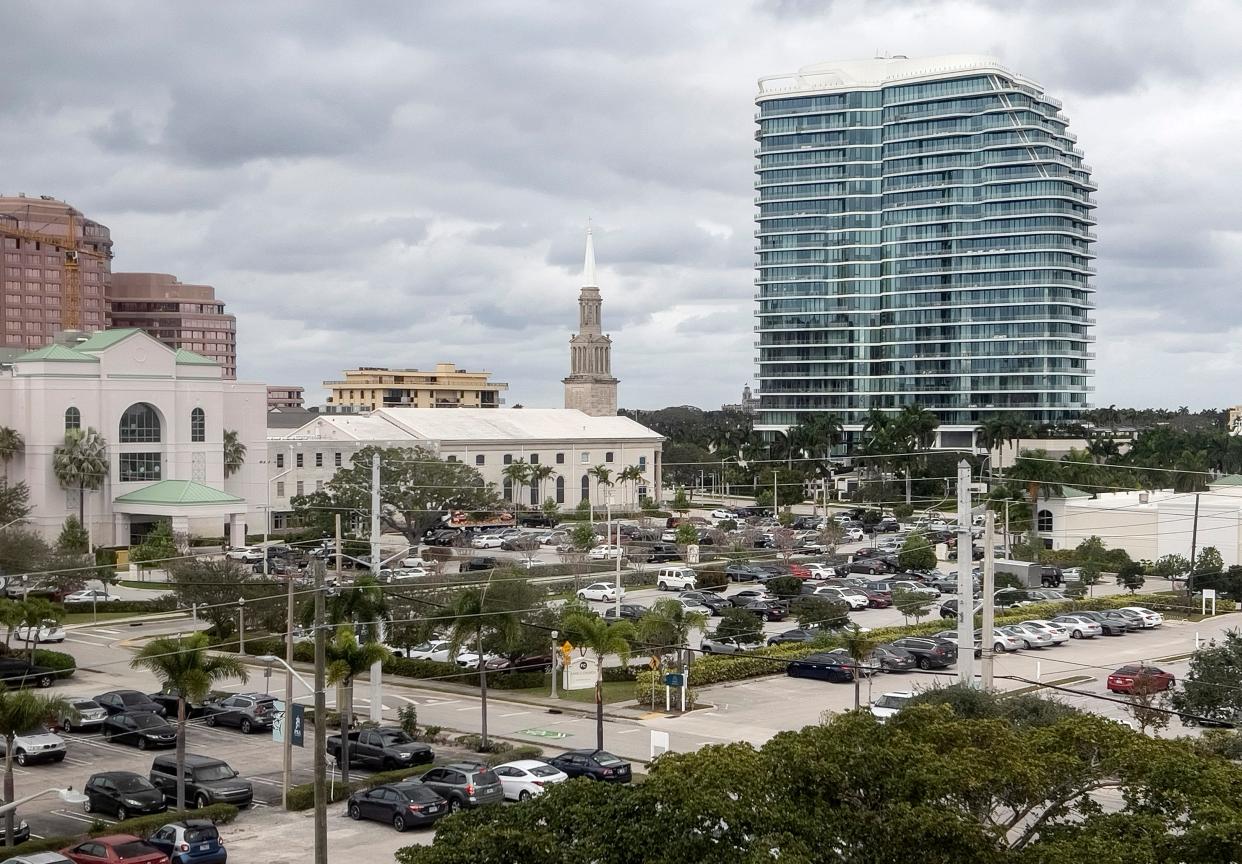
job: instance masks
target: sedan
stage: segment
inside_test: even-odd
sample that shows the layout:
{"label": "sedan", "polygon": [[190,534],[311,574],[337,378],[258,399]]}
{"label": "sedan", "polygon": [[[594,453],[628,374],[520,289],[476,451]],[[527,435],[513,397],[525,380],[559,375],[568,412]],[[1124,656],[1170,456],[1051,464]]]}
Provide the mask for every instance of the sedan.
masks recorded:
{"label": "sedan", "polygon": [[714,609],[695,600],[679,596],[676,598],[672,598],[673,602],[679,603],[682,607],[684,613],[699,614],[710,617],[715,613]]}
{"label": "sedan", "polygon": [[63,712],[58,719],[57,725],[63,732],[80,731],[93,731],[98,729],[107,716],[107,712],[92,700],[79,697],[69,697],[64,700],[72,710]]}
{"label": "sedan", "polygon": [[1125,634],[1129,629],[1124,622],[1107,616],[1103,613],[1096,611],[1080,611],[1060,616],[1055,620],[1059,621],[1064,618],[1094,622],[1100,626],[1103,636],[1120,636]]}
{"label": "sedan", "polygon": [[1071,637],[1069,630],[1061,625],[1042,619],[1034,619],[1021,622],[1020,626],[1031,628],[1043,632],[1051,638],[1053,645],[1062,644],[1068,642]]}
{"label": "sedan", "polygon": [[109,594],[104,591],[96,589],[86,589],[66,595],[63,602],[66,603],[88,603],[111,602],[120,602],[121,598],[116,595]]}
{"label": "sedan", "polygon": [[1108,676],[1106,684],[1108,690],[1115,693],[1127,694],[1145,689],[1151,693],[1160,692],[1172,689],[1176,682],[1174,675],[1155,666],[1136,664],[1126,664]]}
{"label": "sedan", "polygon": [[1138,616],[1142,623],[1142,627],[1146,629],[1160,627],[1164,622],[1163,615],[1152,610],[1142,607],[1123,607],[1117,611],[1125,613],[1132,613]]}
{"label": "sedan", "polygon": [[610,560],[622,557],[623,553],[623,548],[615,544],[601,544],[591,549],[588,554],[589,560]]}
{"label": "sedan", "polygon": [[393,654],[398,657],[405,657],[412,660],[426,660],[444,663],[450,662],[450,642],[446,640],[429,640],[404,651],[400,649],[394,649]]}
{"label": "sedan", "polygon": [[855,667],[853,661],[847,657],[830,653],[818,653],[790,661],[786,666],[786,674],[790,677],[803,677],[842,683],[852,682],[855,677]]}
{"label": "sedan", "polygon": [[18,641],[26,643],[56,643],[63,642],[66,637],[66,631],[57,623],[53,621],[45,621],[38,627],[23,626],[15,629],[12,634]]}
{"label": "sedan", "polygon": [[871,651],[867,659],[868,664],[883,671],[894,672],[906,672],[915,668],[918,664],[918,659],[912,652],[892,644],[879,644]]}
{"label": "sedan", "polygon": [[914,693],[910,691],[898,691],[885,693],[869,705],[870,712],[878,721],[883,722],[895,715],[914,697]]}
{"label": "sedan", "polygon": [[782,644],[810,642],[824,635],[824,631],[814,628],[796,628],[769,636],[766,642],[768,646]]}
{"label": "sedan", "polygon": [[1000,629],[1021,641],[1024,648],[1030,649],[1038,647],[1049,647],[1054,644],[1051,635],[1034,628],[1024,626],[1020,624],[1002,626]]}
{"label": "sedan", "polygon": [[784,620],[788,614],[786,607],[778,601],[770,600],[756,600],[742,607],[746,610],[769,622],[778,622]]}
{"label": "sedan", "polygon": [[[1024,644],[1021,638],[1005,631],[1003,628],[993,628],[993,651],[997,653],[1020,650]],[[976,629],[974,633],[974,638],[976,643],[981,643],[982,633],[981,629]]]}
{"label": "sedan", "polygon": [[766,572],[756,566],[747,564],[731,564],[726,566],[725,571],[726,577],[731,581],[739,582],[746,581],[757,581],[766,577]]}
{"label": "sedan", "polygon": [[868,608],[888,608],[892,606],[892,599],[890,593],[872,591],[865,588],[858,588],[867,598],[868,604]]}
{"label": "sedan", "polygon": [[852,610],[866,609],[870,603],[867,595],[858,589],[846,588],[834,586],[818,586],[811,592],[811,596],[819,596],[831,600],[835,600],[845,603]]}
{"label": "sedan", "polygon": [[111,715],[132,712],[148,712],[163,717],[166,713],[164,707],[153,701],[147,694],[134,690],[116,690],[95,696],[94,701]]}
{"label": "sedan", "polygon": [[131,816],[152,814],[167,811],[165,795],[145,777],[137,773],[126,771],[108,771],[91,775],[83,788],[83,794],[87,797],[82,807],[86,813],[99,813],[114,816],[121,822]]}
{"label": "sedan", "polygon": [[167,864],[169,859],[167,853],[135,836],[126,834],[119,834],[91,838],[68,848],[60,850],[60,854],[75,864]]}
{"label": "sedan", "polygon": [[721,508],[711,511],[710,516],[712,520],[736,520],[737,514],[730,510]]}
{"label": "sedan", "polygon": [[713,615],[720,615],[725,608],[729,608],[730,602],[722,595],[713,591],[699,590],[687,590],[679,593],[677,598],[692,601],[700,605],[708,607]]}
{"label": "sedan", "polygon": [[109,716],[102,724],[102,736],[106,741],[129,744],[143,750],[150,748],[175,746],[177,737],[176,729],[163,718],[154,714],[145,712],[134,712]]}
{"label": "sedan", "polygon": [[358,820],[367,819],[391,824],[397,832],[403,832],[409,828],[431,825],[448,813],[448,805],[445,799],[431,788],[419,782],[407,782],[380,786],[355,792],[348,799],[347,812],[351,819]]}
{"label": "sedan", "polygon": [[490,534],[476,536],[471,542],[471,547],[477,549],[499,549],[502,545],[505,539],[498,535]]}
{"label": "sedan", "polygon": [[1076,614],[1056,616],[1050,623],[1058,625],[1067,630],[1071,638],[1080,639],[1093,638],[1105,632],[1100,622],[1094,620],[1084,615]]}
{"label": "sedan", "polygon": [[485,661],[484,666],[487,671],[546,671],[551,669],[553,661],[548,651],[523,654],[513,657],[504,656],[491,658]]}
{"label": "sedan", "polygon": [[944,668],[956,662],[957,658],[957,645],[943,640],[925,637],[903,637],[890,643],[895,647],[904,649],[915,656],[918,667],[923,670],[934,668]]}
{"label": "sedan", "polygon": [[[956,630],[945,630],[934,633],[934,638],[946,641],[951,643],[960,651],[960,646]],[[973,651],[974,657],[978,658],[982,656],[982,648],[978,632],[976,632],[973,642]],[[1002,650],[994,648],[994,651]]]}
{"label": "sedan", "polygon": [[560,770],[570,778],[579,777],[615,783],[628,783],[631,779],[631,764],[604,750],[588,749],[568,751],[547,760],[547,764]]}
{"label": "sedan", "polygon": [[1107,620],[1115,623],[1125,628],[1126,633],[1142,629],[1144,629],[1140,618],[1137,614],[1124,611],[1120,609],[1112,609],[1110,610],[1103,610],[1097,614],[1101,615]]}
{"label": "sedan", "polygon": [[604,611],[603,617],[606,621],[627,620],[636,621],[642,617],[648,611],[647,607],[638,604],[626,603],[622,603],[619,614],[615,606],[611,606]]}
{"label": "sedan", "polygon": [[504,792],[506,800],[523,801],[542,794],[547,786],[569,780],[568,774],[549,764],[540,760],[518,760],[496,766],[493,771],[500,779]]}
{"label": "sedan", "polygon": [[[615,602],[618,598],[618,591],[614,584],[604,582],[596,582],[578,591],[577,595],[580,600],[606,602]],[[625,597],[625,592],[623,588],[620,592],[621,599]]]}
{"label": "sedan", "polygon": [[767,601],[773,601],[778,599],[764,589],[746,589],[731,595],[726,599],[735,607],[743,608],[753,602],[762,600]]}

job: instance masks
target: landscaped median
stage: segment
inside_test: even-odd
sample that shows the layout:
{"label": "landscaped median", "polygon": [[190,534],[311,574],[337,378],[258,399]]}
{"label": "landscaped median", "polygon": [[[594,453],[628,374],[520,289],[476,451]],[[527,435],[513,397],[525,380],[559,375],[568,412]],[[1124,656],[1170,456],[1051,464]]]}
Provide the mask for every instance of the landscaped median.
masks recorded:
{"label": "landscaped median", "polygon": [[[703,656],[696,659],[691,667],[689,684],[699,687],[785,672],[785,662],[841,646],[841,639],[826,637],[814,643],[795,643],[771,646],[758,645],[746,655]],[[1134,606],[1150,608],[1170,618],[1186,618],[1199,613],[1197,601],[1170,592],[1166,593],[1101,597],[1034,604],[1015,610],[998,610],[995,626],[1019,623],[1026,620],[1048,619],[1074,611],[1095,611]],[[952,620],[937,619],[910,625],[873,629],[866,634],[877,642],[888,642],[904,636],[927,636],[955,626]],[[641,706],[659,707],[663,699],[662,672],[644,671],[637,675],[634,696]],[[1236,611],[1236,603],[1225,600],[1217,603],[1217,612]],[[691,703],[697,694],[692,688],[689,694]],[[981,626],[980,618],[976,616],[975,626]]]}

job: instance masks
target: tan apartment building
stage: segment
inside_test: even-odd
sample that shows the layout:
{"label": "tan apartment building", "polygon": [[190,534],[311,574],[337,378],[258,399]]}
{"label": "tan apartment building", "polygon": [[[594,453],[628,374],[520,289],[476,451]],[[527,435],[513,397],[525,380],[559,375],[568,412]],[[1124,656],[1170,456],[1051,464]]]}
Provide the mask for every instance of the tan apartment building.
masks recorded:
{"label": "tan apartment building", "polygon": [[225,379],[237,378],[236,349],[236,317],[225,313],[225,303],[216,299],[213,286],[182,283],[171,274],[153,273],[114,273],[108,294],[111,326],[115,328],[138,328],[174,349],[183,348],[210,358],[222,367]]}
{"label": "tan apartment building", "polygon": [[499,394],[508,388],[508,383],[489,382],[490,372],[472,372],[456,368],[453,363],[437,363],[433,372],[414,369],[391,369],[383,367],[365,367],[346,371],[344,380],[324,380],[323,385],[329,392],[327,403],[329,411],[376,410],[387,407],[433,408],[498,408],[503,402]]}
{"label": "tan apartment building", "polygon": [[304,388],[296,385],[267,385],[267,406],[269,410],[274,408],[283,409],[304,409]]}
{"label": "tan apartment building", "polygon": [[[112,241],[107,227],[83,216],[68,204],[48,196],[17,196],[0,196],[0,255],[3,268],[3,290],[0,294],[0,331],[4,348],[36,349],[49,344],[57,333],[70,327],[86,331],[103,330],[107,324],[106,294],[111,278]],[[70,297],[71,271],[76,272],[78,299],[76,324],[66,312]]]}

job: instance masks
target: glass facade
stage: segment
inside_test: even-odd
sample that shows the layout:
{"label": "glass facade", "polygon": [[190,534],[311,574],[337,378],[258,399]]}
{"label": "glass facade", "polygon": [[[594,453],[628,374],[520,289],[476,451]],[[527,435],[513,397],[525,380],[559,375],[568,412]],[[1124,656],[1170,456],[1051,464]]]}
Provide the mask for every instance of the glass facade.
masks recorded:
{"label": "glass facade", "polygon": [[872,76],[881,83],[824,85],[832,75],[799,77],[799,86],[760,94],[757,100],[756,344],[760,393],[759,429],[783,429],[818,411],[835,413],[847,424],[860,424],[870,409],[893,410],[914,402],[936,413],[943,425],[973,426],[995,415],[1017,413],[1035,423],[1065,421],[1089,406],[1091,374],[1094,184],[1057,101],[998,65],[982,63],[950,72]]}

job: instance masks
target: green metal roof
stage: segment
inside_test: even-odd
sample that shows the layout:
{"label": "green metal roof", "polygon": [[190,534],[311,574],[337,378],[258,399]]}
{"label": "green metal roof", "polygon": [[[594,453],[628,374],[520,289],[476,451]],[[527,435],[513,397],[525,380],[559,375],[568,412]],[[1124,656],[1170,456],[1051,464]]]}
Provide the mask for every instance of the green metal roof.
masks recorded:
{"label": "green metal roof", "polygon": [[23,354],[16,358],[14,362],[37,361],[70,362],[83,362],[98,363],[99,358],[59,344],[51,344],[42,348]]}
{"label": "green metal roof", "polygon": [[1236,474],[1225,475],[1210,481],[1209,486],[1229,486],[1231,487],[1242,486],[1242,475]]}
{"label": "green metal roof", "polygon": [[104,350],[137,333],[144,332],[138,328],[122,328],[95,332],[86,341],[76,345],[76,350],[83,352],[95,352]]}
{"label": "green metal roof", "polygon": [[1069,499],[1070,498],[1089,498],[1093,497],[1092,493],[1068,486],[1063,485],[1061,488],[1061,497]]}
{"label": "green metal roof", "polygon": [[208,365],[213,366],[218,365],[215,361],[187,349],[179,348],[175,354],[175,363],[183,365]]}
{"label": "green metal roof", "polygon": [[117,503],[156,505],[210,505],[244,503],[244,499],[193,481],[163,480],[138,490],[121,495],[114,499]]}

